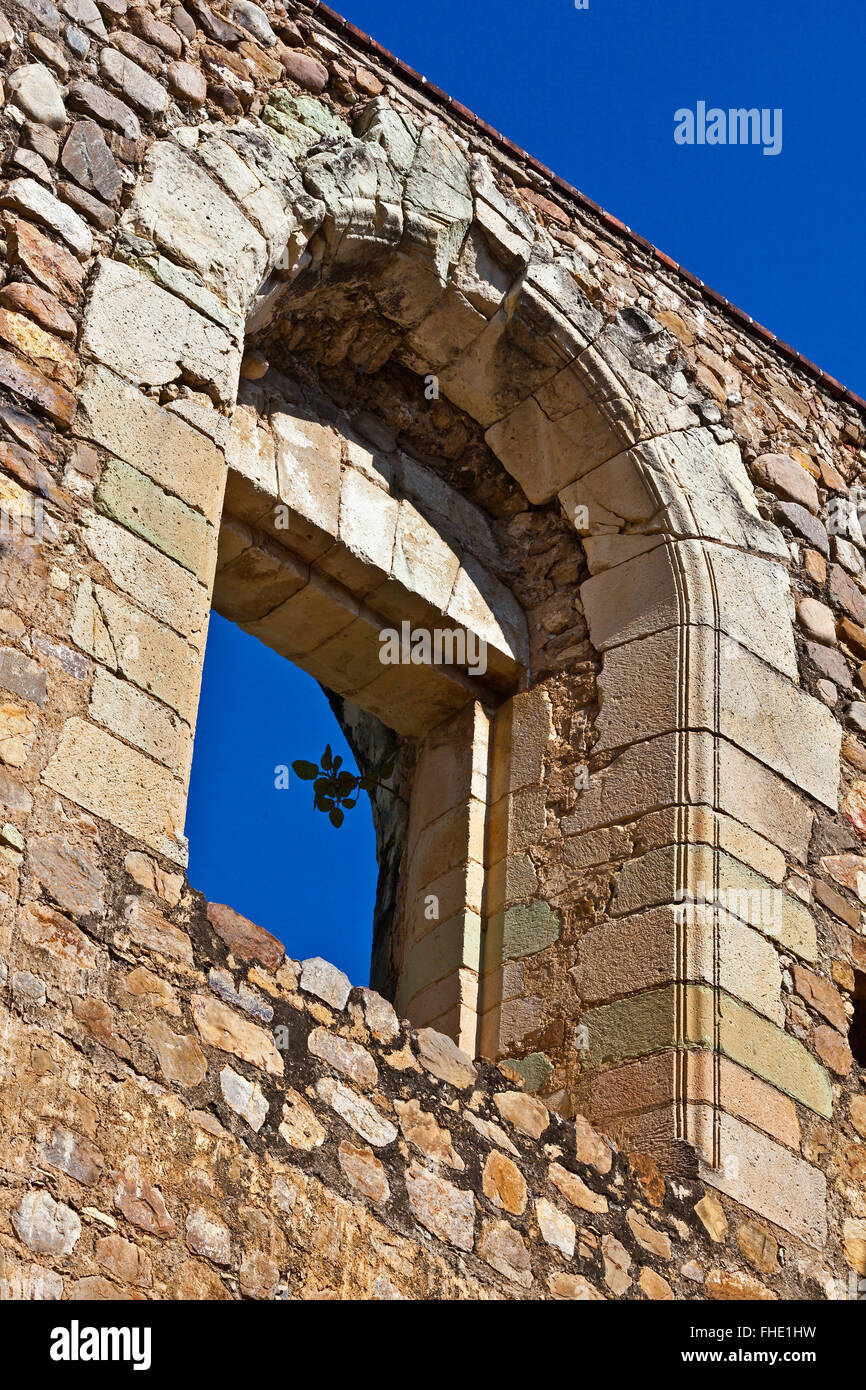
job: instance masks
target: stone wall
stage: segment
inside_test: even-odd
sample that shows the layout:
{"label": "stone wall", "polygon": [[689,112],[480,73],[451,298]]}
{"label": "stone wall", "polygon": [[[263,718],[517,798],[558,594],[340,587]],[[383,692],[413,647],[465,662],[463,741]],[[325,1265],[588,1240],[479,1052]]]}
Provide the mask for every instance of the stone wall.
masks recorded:
{"label": "stone wall", "polygon": [[[863,403],[321,5],[128,5],[125,0],[10,0],[0,21],[6,270],[0,294],[0,804],[0,986],[3,992],[3,1277],[10,1296],[173,1296],[840,1297],[851,1269],[866,1275],[866,1097],[864,1093],[866,754],[866,547],[856,505],[863,458]],[[258,929],[200,901],[183,880],[185,799],[210,602],[401,735],[407,822],[387,850],[397,886],[381,975],[417,1032],[313,962],[298,970]],[[403,616],[486,638],[488,671],[371,666],[382,627]],[[456,1057],[444,1033],[490,1062]]]}
{"label": "stone wall", "polygon": [[[46,885],[63,910],[35,906],[21,930],[41,961],[41,977],[18,971],[11,979],[16,1026],[4,1036],[1,1119],[8,1135],[0,1213],[0,1289],[6,1298],[561,1298],[823,1298],[841,1293],[817,1252],[786,1242],[694,1181],[665,1180],[649,1157],[621,1155],[584,1120],[566,1121],[524,1090],[519,1074],[471,1059],[442,1034],[402,1026],[390,1005],[322,960],[291,961],[280,943],[230,910],[206,903],[136,851],[109,882],[97,863],[111,864],[110,845],[85,857],[44,843],[39,851]],[[109,911],[97,927],[97,903]]]}

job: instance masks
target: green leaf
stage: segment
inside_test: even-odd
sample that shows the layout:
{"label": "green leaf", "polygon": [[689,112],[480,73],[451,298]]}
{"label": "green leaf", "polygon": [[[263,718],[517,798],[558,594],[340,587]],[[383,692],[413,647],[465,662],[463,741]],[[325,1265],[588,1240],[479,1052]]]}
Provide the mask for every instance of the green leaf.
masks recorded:
{"label": "green leaf", "polygon": [[343,811],[337,808],[332,808],[329,813],[329,817],[332,824],[338,829],[342,824],[344,819],[344,815]]}
{"label": "green leaf", "polygon": [[357,803],[357,799],[351,799],[343,798],[343,805],[346,809],[350,809],[354,808]]}
{"label": "green leaf", "polygon": [[336,788],[338,793],[342,791],[344,794],[351,791],[357,786],[358,778],[345,770],[338,774],[336,781]]}
{"label": "green leaf", "polygon": [[342,757],[339,756],[333,759],[333,769],[336,773],[338,771],[343,761]]}
{"label": "green leaf", "polygon": [[304,760],[299,760],[292,763],[292,767],[297,776],[303,780],[308,781],[312,781],[318,776],[319,770],[318,765]]}
{"label": "green leaf", "polygon": [[321,765],[324,771],[329,771],[332,769],[333,761],[332,751],[330,745],[327,745],[321,760]]}

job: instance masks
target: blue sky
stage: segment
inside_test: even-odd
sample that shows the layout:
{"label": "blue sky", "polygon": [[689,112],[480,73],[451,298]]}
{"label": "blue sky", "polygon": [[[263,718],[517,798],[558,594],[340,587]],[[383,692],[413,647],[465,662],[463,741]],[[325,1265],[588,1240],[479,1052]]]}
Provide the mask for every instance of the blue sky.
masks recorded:
{"label": "blue sky", "polygon": [[[866,397],[866,345],[859,316],[866,299],[866,267],[861,247],[866,208],[862,147],[866,125],[866,86],[861,73],[866,36],[866,7],[854,0],[732,0],[712,5],[691,0],[589,0],[589,9],[576,11],[573,1],[447,0],[411,5],[404,0],[343,0],[335,6],[350,20],[852,389]],[[282,938],[293,956],[321,954],[343,967],[355,983],[367,982],[376,868],[371,815],[363,797],[338,832],[313,810],[311,787],[292,778],[288,790],[275,790],[273,769],[301,757],[317,760],[326,743],[352,757],[316,683],[225,621],[214,616],[209,637],[187,822],[191,882],[213,900],[226,901]],[[698,104],[782,109],[782,153],[768,158],[757,147],[683,146],[674,143],[674,111]]]}

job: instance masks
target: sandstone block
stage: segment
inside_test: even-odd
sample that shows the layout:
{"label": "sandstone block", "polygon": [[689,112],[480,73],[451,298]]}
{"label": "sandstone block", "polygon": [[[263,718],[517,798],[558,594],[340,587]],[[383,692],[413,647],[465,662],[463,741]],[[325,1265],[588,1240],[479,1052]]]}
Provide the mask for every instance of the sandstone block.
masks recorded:
{"label": "sandstone block", "polygon": [[421,1028],[417,1034],[418,1057],[425,1070],[461,1091],[474,1082],[476,1075],[476,1069],[469,1056],[454,1044],[450,1038],[429,1028]]}
{"label": "sandstone block", "polygon": [[164,88],[133,61],[115,49],[107,47],[102,49],[100,56],[100,68],[104,76],[121,90],[124,97],[147,116],[158,116],[168,107],[168,96]]}
{"label": "sandstone block", "polygon": [[131,1284],[145,1288],[152,1288],[152,1266],[148,1255],[137,1244],[119,1236],[113,1235],[101,1238],[96,1242],[95,1253],[97,1262],[106,1275],[122,1284]]}
{"label": "sandstone block", "polygon": [[285,946],[262,928],[224,904],[209,903],[207,907],[208,920],[236,958],[247,963],[258,961],[270,972],[276,972],[285,957]]}
{"label": "sandstone block", "polygon": [[[75,414],[75,398],[69,391],[17,356],[0,349],[0,382],[16,395],[47,416],[61,428],[68,429]],[[29,520],[33,514],[29,499],[18,513]],[[8,483],[4,490],[8,494]]]}
{"label": "sandstone block", "polygon": [[167,770],[122,744],[102,730],[78,718],[71,718],[65,725],[61,739],[43,774],[43,780],[57,792],[143,842],[176,863],[185,864],[185,850],[181,839],[184,810],[181,786]]}
{"label": "sandstone block", "polygon": [[79,589],[73,614],[72,636],[77,645],[101,662],[124,676],[177,711],[188,724],[193,725],[201,676],[200,656],[169,628],[158,622],[114,592],[100,585],[92,586],[85,579]]}
{"label": "sandstone block", "polygon": [[66,836],[40,836],[31,838],[28,847],[30,868],[56,903],[75,918],[102,912],[106,884],[104,875],[83,850],[71,844]]}
{"label": "sandstone block", "polygon": [[[827,1074],[800,1042],[728,995],[719,994],[719,1045],[729,1058],[827,1118],[832,1114],[832,1095]],[[676,988],[667,986],[585,1012],[582,1020],[589,1032],[589,1066],[645,1055],[675,1045],[677,1038],[677,1013]],[[713,992],[702,985],[686,986],[684,1025],[689,1046],[711,1047],[716,1036]]]}
{"label": "sandstone block", "polygon": [[604,1301],[604,1296],[583,1276],[554,1271],[549,1277],[548,1284],[552,1297],[556,1299],[569,1299],[581,1301]]}
{"label": "sandstone block", "polygon": [[695,1206],[695,1212],[711,1239],[716,1243],[724,1243],[728,1230],[728,1222],[724,1207],[712,1194],[706,1193]]}
{"label": "sandstone block", "polygon": [[36,730],[36,725],[29,719],[25,708],[10,702],[0,703],[0,760],[11,767],[23,767],[26,763]]}
{"label": "sandstone block", "polygon": [[358,1095],[342,1083],[329,1078],[324,1078],[316,1083],[315,1090],[318,1097],[333,1108],[367,1143],[381,1148],[392,1143],[397,1136],[398,1131],[394,1125],[382,1115],[370,1101]]}
{"label": "sandstone block", "polygon": [[368,1147],[355,1145],[342,1141],[339,1147],[338,1160],[342,1171],[353,1189],[375,1202],[380,1204],[388,1201],[390,1197],[390,1188],[384,1167]]}
{"label": "sandstone block", "polygon": [[168,921],[163,914],[139,897],[128,897],[125,904],[124,921],[131,939],[137,946],[191,966],[193,957],[191,941],[188,934]]}
{"label": "sandstone block", "polygon": [[[692,1116],[697,1146],[707,1157],[700,1165],[700,1175],[705,1182],[739,1202],[749,1210],[819,1249],[826,1239],[827,1223],[826,1209],[827,1183],[822,1173],[757,1131],[722,1113],[719,1118],[721,1153],[724,1166],[719,1170],[711,1166],[713,1147],[711,1109],[704,1107]],[[731,1155],[731,1161],[724,1165],[724,1155]]]}
{"label": "sandstone block", "polygon": [[[465,969],[477,975],[481,942],[481,919],[474,913],[464,912],[434,928],[412,944],[408,952],[406,965],[400,983],[399,1004],[401,1008],[434,986],[443,981],[443,990],[438,993],[450,996],[456,988],[455,976]],[[430,1021],[437,1016],[426,1010],[426,1018]],[[418,1020],[418,1013],[413,1006],[412,1021]]]}
{"label": "sandstone block", "polygon": [[596,1214],[605,1214],[608,1210],[607,1198],[589,1188],[578,1175],[566,1169],[561,1165],[555,1162],[550,1165],[549,1177],[551,1181],[568,1201],[581,1210]]}
{"label": "sandstone block", "polygon": [[47,697],[47,673],[34,661],[12,648],[0,648],[0,688],[43,707]]}
{"label": "sandstone block", "polygon": [[796,963],[792,970],[796,992],[814,1009],[825,1017],[839,1033],[846,1033],[848,1024],[842,997],[829,981]]}
{"label": "sandstone block", "polygon": [[853,1065],[853,1056],[847,1041],[835,1029],[825,1025],[821,1025],[815,1029],[814,1039],[816,1051],[823,1062],[835,1073],[844,1077],[849,1074]]}
{"label": "sandstone block", "polygon": [[462,1170],[465,1165],[454,1149],[450,1133],[447,1128],[438,1124],[433,1114],[422,1110],[418,1100],[402,1101],[397,1099],[395,1106],[401,1132],[405,1139],[436,1164],[440,1163]]}
{"label": "sandstone block", "polygon": [[625,1217],[635,1239],[642,1248],[663,1259],[667,1260],[671,1259],[672,1251],[670,1237],[664,1232],[653,1226],[635,1210],[630,1210]]}
{"label": "sandstone block", "polygon": [[174,141],[158,141],[149,149],[143,178],[139,182],[132,202],[122,224],[139,235],[153,240],[170,256],[191,267],[231,310],[244,314],[266,272],[268,255],[265,241],[225,192]]}
{"label": "sandstone block", "polygon": [[259,1131],[267,1116],[268,1110],[268,1103],[258,1083],[250,1082],[227,1065],[220,1070],[220,1088],[227,1105],[237,1114],[247,1121],[255,1132]]}
{"label": "sandstone block", "polygon": [[192,755],[192,736],[189,727],[165,706],[152,699],[129,682],[120,680],[102,669],[96,668],[88,713],[91,719],[172,771],[185,781],[188,776]]}
{"label": "sandstone block", "polygon": [[216,534],[201,515],[151,482],[145,475],[118,460],[110,460],[104,469],[95,497],[96,506],[107,516],[133,532],[190,571],[204,584],[208,585],[213,573],[216,557]]}
{"label": "sandstone block", "polygon": [[540,1139],[550,1123],[550,1116],[546,1106],[533,1097],[519,1092],[497,1092],[494,1097],[494,1101],[500,1114],[523,1133],[535,1140]]}
{"label": "sandstone block", "polygon": [[169,88],[176,97],[196,108],[202,106],[206,98],[207,90],[205,78],[198,68],[188,62],[175,61],[169,64],[167,72]]}
{"label": "sandstone block", "polygon": [[860,1275],[866,1277],[866,1220],[849,1218],[843,1222],[843,1234],[846,1257],[851,1267]]}
{"label": "sandstone block", "polygon": [[771,1233],[754,1221],[747,1220],[740,1223],[737,1232],[738,1244],[743,1255],[759,1274],[770,1275],[778,1272],[778,1243]]}
{"label": "sandstone block", "polygon": [[505,1221],[486,1221],[478,1241],[477,1252],[480,1257],[508,1279],[524,1288],[530,1288],[532,1284],[532,1271],[529,1251],[523,1238],[518,1231]]}
{"label": "sandstone block", "polygon": [[194,428],[174,412],[165,409],[114,374],[99,366],[91,366],[86,371],[80,395],[76,431],[80,436],[101,445],[166,490],[180,497],[214,525],[220,517],[224,484],[224,465],[221,451],[199,430]]}
{"label": "sandstone block", "polygon": [[[693,729],[717,729],[722,736],[835,810],[838,797],[837,765],[842,734],[827,707],[744,649],[732,648],[729,657],[717,663],[715,636],[709,629],[699,628],[690,633],[688,669],[680,672],[680,639],[675,630],[659,633],[607,653],[600,682],[603,692],[599,747],[607,749],[664,733],[680,724]],[[676,688],[684,683],[687,701],[684,719],[679,713]],[[641,671],[640,692],[634,690],[633,672]]]}
{"label": "sandstone block", "polygon": [[14,282],[4,287],[0,293],[0,303],[6,308],[28,315],[47,331],[66,339],[73,338],[78,330],[74,320],[54,295],[33,285],[20,282]]}
{"label": "sandstone block", "polygon": [[482,1173],[482,1192],[495,1206],[500,1207],[515,1215],[521,1215],[525,1209],[527,1198],[527,1188],[525,1179],[514,1161],[494,1148],[488,1155]]}
{"label": "sandstone block", "polygon": [[302,962],[300,985],[301,989],[321,999],[335,1009],[341,1011],[345,1008],[351,989],[351,983],[346,974],[319,957],[314,957]]}
{"label": "sandstone block", "polygon": [[709,1272],[706,1283],[707,1296],[711,1300],[725,1300],[770,1301],[776,1299],[777,1295],[760,1282],[755,1276],[744,1272],[715,1269]]}
{"label": "sandstone block", "polygon": [[784,499],[801,505],[814,515],[818,515],[819,507],[818,490],[814,480],[806,470],[792,458],[778,454],[765,454],[758,457],[752,465],[752,474],[759,484]]}
{"label": "sandstone block", "polygon": [[378,1081],[378,1070],[371,1054],[359,1044],[320,1027],[313,1030],[309,1036],[307,1045],[310,1052],[359,1085],[368,1088],[376,1085]]}
{"label": "sandstone block", "polygon": [[638,1282],[641,1288],[648,1298],[655,1301],[671,1301],[675,1299],[675,1294],[669,1283],[655,1271],[648,1267],[641,1268]]}
{"label": "sandstone block", "polygon": [[11,181],[0,199],[0,204],[33,219],[59,236],[80,260],[87,259],[93,248],[93,237],[83,220],[77,214],[31,178],[18,178]]}
{"label": "sandstone block", "polygon": [[217,1216],[203,1207],[197,1207],[188,1214],[186,1222],[186,1240],[189,1247],[199,1254],[217,1264],[228,1265],[231,1260],[231,1240],[229,1230]]}
{"label": "sandstone block", "polygon": [[270,1300],[274,1298],[278,1287],[280,1274],[278,1265],[262,1251],[250,1250],[244,1254],[239,1271],[239,1281],[242,1292],[248,1297]]}
{"label": "sandstone block", "polygon": [[764,958],[753,985],[755,999],[763,996],[762,1011],[772,1014],[771,1000],[774,981],[778,981],[772,959],[754,933],[742,932],[733,918],[748,924],[763,935],[778,942],[813,963],[817,957],[817,935],[813,919],[803,903],[793,895],[774,885],[722,852],[714,852],[709,846],[693,845],[676,875],[677,849],[669,845],[629,860],[618,874],[613,914],[631,913],[665,902],[678,901],[681,918],[688,925],[698,952],[703,932],[714,918],[722,925],[722,930],[739,941],[730,951],[732,961],[740,953],[757,968],[759,956]]}
{"label": "sandstone block", "polygon": [[85,189],[95,194],[106,202],[111,203],[121,189],[122,181],[117,166],[99,127],[93,121],[81,120],[74,123],[65,142],[60,159],[65,172]]}
{"label": "sandstone block", "polygon": [[572,1256],[575,1248],[576,1228],[573,1221],[545,1198],[540,1197],[535,1200],[535,1211],[542,1237],[547,1244],[557,1249],[569,1260]]}
{"label": "sandstone block", "polygon": [[41,1158],[43,1162],[63,1172],[85,1186],[93,1186],[100,1178],[105,1166],[105,1160],[99,1149],[84,1137],[59,1125],[54,1127],[50,1139],[41,1146]]}
{"label": "sandstone block", "polygon": [[56,130],[62,129],[66,121],[66,113],[60,89],[49,69],[39,62],[19,66],[8,75],[7,84],[8,95],[22,111],[34,121]]}
{"label": "sandstone block", "polygon": [[94,971],[104,963],[104,957],[87,935],[82,932],[67,918],[43,904],[37,904],[25,909],[20,921],[20,930],[23,940],[38,950],[46,952],[54,964],[60,968],[60,975],[65,984],[63,966],[72,966],[73,970]]}
{"label": "sandstone block", "polygon": [[70,252],[47,237],[35,226],[29,222],[17,217],[8,217],[7,222],[7,254],[10,264],[23,265],[38,283],[54,294],[65,303],[72,304],[77,300],[83,278],[83,268]]}
{"label": "sandstone block", "polygon": [[365,1020],[374,1038],[379,1042],[390,1043],[399,1035],[399,1021],[393,1006],[372,990],[361,988],[360,993]]}
{"label": "sandstone block", "polygon": [[81,345],[86,353],[137,385],[164,385],[183,377],[211,388],[223,405],[233,402],[240,363],[240,351],[225,330],[196,312],[130,266],[114,261],[102,261],[99,265],[90,298]]}
{"label": "sandstone block", "polygon": [[[680,737],[664,736],[628,747],[600,772],[591,774],[589,788],[580,794],[574,812],[561,820],[564,834],[569,835],[635,817],[659,807],[678,804],[684,795],[691,804],[717,804],[719,809],[799,858],[804,854],[811,826],[811,814],[802,797],[788,783],[734,745],[722,740],[720,762],[716,764],[716,743],[708,734],[695,734]],[[683,741],[688,738],[688,782],[679,792],[676,771]]]}

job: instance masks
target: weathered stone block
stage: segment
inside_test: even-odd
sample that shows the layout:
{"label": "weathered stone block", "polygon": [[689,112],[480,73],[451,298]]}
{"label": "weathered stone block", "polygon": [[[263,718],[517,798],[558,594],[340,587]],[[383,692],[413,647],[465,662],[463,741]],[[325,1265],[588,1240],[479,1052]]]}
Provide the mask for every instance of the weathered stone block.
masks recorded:
{"label": "weathered stone block", "polygon": [[471,1192],[459,1189],[414,1162],[405,1176],[410,1208],[416,1219],[437,1238],[462,1250],[469,1251],[473,1248],[475,1219],[474,1202]]}
{"label": "weathered stone block", "polygon": [[47,1191],[39,1190],[23,1194],[12,1215],[12,1224],[16,1234],[28,1248],[39,1254],[48,1254],[58,1257],[68,1256],[74,1248],[80,1236],[81,1224],[79,1217],[70,1207],[55,1201]]}
{"label": "weathered stone block", "polygon": [[174,412],[165,409],[114,374],[99,366],[92,366],[86,371],[81,391],[76,426],[77,434],[102,446],[202,513],[214,525],[221,514],[225,469],[222,453],[200,430],[194,428]]}
{"label": "weathered stone block", "polygon": [[264,275],[268,260],[268,248],[262,236],[217,183],[173,141],[158,141],[151,147],[133,199],[123,219],[123,227],[152,240],[168,254],[193,269],[230,309],[244,315]]}
{"label": "weathered stone block", "polygon": [[61,836],[39,836],[31,839],[28,845],[28,856],[30,868],[56,903],[75,918],[102,913],[106,885],[104,876],[91,857]]}
{"label": "weathered stone block", "polygon": [[817,958],[817,935],[814,921],[804,904],[793,895],[778,888],[723,852],[711,850],[707,845],[693,845],[685,855],[681,846],[672,844],[629,860],[617,877],[613,914],[635,913],[664,903],[678,903],[680,917],[687,932],[713,918],[715,904],[719,919],[737,918],[806,960],[813,961]]}
{"label": "weathered stone block", "polygon": [[[838,761],[842,734],[827,707],[745,650],[732,644],[720,655],[715,634],[709,628],[690,628],[687,648],[676,628],[609,651],[599,683],[602,691],[599,749],[608,749],[666,732],[679,726],[718,733],[835,810],[838,802]],[[679,693],[685,693],[685,707],[681,715]],[[797,739],[789,737],[792,727],[800,731]],[[634,682],[634,672],[641,672],[637,689]]]}
{"label": "weathered stone block", "polygon": [[188,724],[193,725],[201,676],[201,657],[174,632],[107,588],[83,580],[77,595],[72,625],[73,641],[97,660],[117,671],[177,711]]}
{"label": "weathered stone block", "polygon": [[[782,566],[761,557],[701,541],[669,541],[635,557],[627,556],[580,586],[593,643],[600,651],[687,623],[720,630],[724,635],[791,677],[797,678],[797,664],[790,618],[789,578]],[[712,586],[707,584],[707,570],[712,574]]]}
{"label": "weathered stone block", "polygon": [[[757,1131],[726,1114],[715,1114],[707,1107],[693,1107],[691,1117],[695,1142],[706,1158],[700,1165],[700,1175],[704,1181],[813,1246],[822,1248],[827,1238],[827,1182],[822,1173]],[[714,1144],[713,1127],[717,1122],[721,1131],[716,1143],[720,1143],[723,1162],[721,1169],[713,1166]],[[737,1161],[724,1164],[724,1155],[729,1155]]]}
{"label": "weathered stone block", "polygon": [[208,586],[216,563],[217,534],[201,515],[153,483],[145,476],[121,461],[111,460],[104,469],[95,497],[96,506],[105,514],[175,560]]}
{"label": "weathered stone block", "polygon": [[437,924],[419,941],[414,942],[410,948],[401,978],[401,995],[407,1002],[428,986],[454,973],[462,966],[477,972],[479,968],[481,941],[481,921],[476,913],[464,911],[448,921]]}
{"label": "weathered stone block", "polygon": [[216,399],[224,404],[233,403],[240,364],[240,351],[226,331],[202,316],[131,267],[116,261],[101,261],[93,284],[81,342],[82,351],[137,385],[164,385],[182,378],[215,394]]}
{"label": "weathered stone block", "polygon": [[[590,786],[579,793],[574,812],[562,819],[563,832],[568,835],[619,821],[624,822],[659,807],[684,803],[712,804],[797,857],[803,857],[810,833],[812,815],[805,801],[788,783],[725,739],[718,743],[708,734],[668,735],[629,746],[603,769],[590,775]],[[686,780],[680,776],[680,752],[688,749]]]}
{"label": "weathered stone block", "polygon": [[720,987],[783,1027],[785,1015],[781,1000],[781,970],[776,949],[757,932],[720,910],[717,921],[694,922],[678,929],[674,908],[643,909],[634,917],[593,927],[580,938],[574,975],[576,987],[585,1006],[683,978]]}
{"label": "weathered stone block", "polygon": [[92,719],[170,769],[185,781],[188,775],[192,756],[192,735],[189,727],[169,709],[146,695],[130,682],[119,680],[101,668],[96,668],[88,713]]}
{"label": "weathered stone block", "polygon": [[262,1069],[275,1076],[282,1076],[284,1069],[283,1059],[275,1047],[272,1036],[242,1017],[220,1001],[203,995],[194,995],[191,1004],[193,1019],[203,1041],[224,1051],[228,1051],[254,1066]]}
{"label": "weathered stone block", "polygon": [[713,991],[699,984],[678,989],[670,986],[652,990],[588,1011],[581,1020],[589,1030],[588,1066],[639,1057],[678,1044],[690,1047],[710,1048],[718,1037],[718,1045],[729,1057],[825,1117],[832,1115],[832,1094],[827,1074],[800,1042],[721,991],[716,1001]]}
{"label": "weathered stone block", "polygon": [[12,648],[0,648],[0,689],[7,691],[39,706],[44,706],[47,698],[48,674],[34,661]]}
{"label": "weathered stone block", "polygon": [[43,774],[43,780],[57,792],[143,842],[175,863],[186,864],[186,850],[182,832],[185,810],[182,786],[171,773],[84,720],[73,718],[66,723],[58,746]]}
{"label": "weathered stone block", "polygon": [[204,651],[209,615],[207,591],[190,572],[139,537],[101,513],[93,513],[86,519],[84,538],[91,555],[102,565],[115,585],[155,617],[186,638],[197,651]]}

